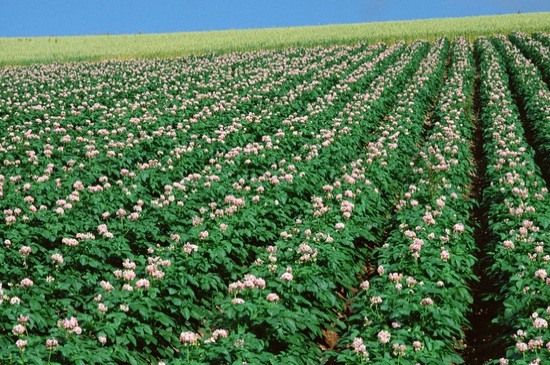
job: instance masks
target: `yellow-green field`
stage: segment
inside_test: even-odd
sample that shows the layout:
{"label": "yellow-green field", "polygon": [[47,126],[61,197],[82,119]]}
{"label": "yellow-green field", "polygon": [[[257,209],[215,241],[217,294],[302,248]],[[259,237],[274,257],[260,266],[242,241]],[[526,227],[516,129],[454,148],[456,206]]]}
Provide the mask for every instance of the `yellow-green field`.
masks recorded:
{"label": "yellow-green field", "polygon": [[383,41],[389,43],[402,39],[409,41],[420,38],[431,40],[441,36],[454,37],[463,36],[471,40],[477,36],[520,31],[530,33],[540,31],[550,31],[550,13],[528,13],[522,14],[391,22],[365,23],[360,24],[240,30],[138,35],[110,35],[62,37],[12,38],[0,38],[0,66],[73,61],[88,61],[107,59],[147,58],[181,56],[192,54],[219,53],[284,48],[288,47],[354,43],[358,41],[376,42]]}

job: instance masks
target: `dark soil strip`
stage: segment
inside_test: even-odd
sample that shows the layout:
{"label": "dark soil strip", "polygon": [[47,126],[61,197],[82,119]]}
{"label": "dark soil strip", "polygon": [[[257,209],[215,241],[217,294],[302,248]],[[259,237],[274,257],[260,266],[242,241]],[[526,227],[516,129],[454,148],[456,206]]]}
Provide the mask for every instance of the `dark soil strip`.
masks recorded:
{"label": "dark soil strip", "polygon": [[475,238],[479,251],[475,253],[479,263],[473,268],[479,281],[470,284],[473,293],[474,301],[469,319],[472,328],[466,331],[465,347],[461,355],[464,359],[466,364],[485,364],[491,360],[501,358],[505,353],[505,347],[497,342],[502,336],[503,329],[491,323],[492,319],[495,318],[501,305],[492,299],[488,299],[490,294],[496,291],[493,282],[487,275],[487,270],[492,264],[488,253],[492,240],[487,229],[487,208],[482,202],[482,197],[485,181],[486,161],[483,150],[483,138],[481,126],[482,121],[479,117],[481,109],[478,91],[480,86],[479,73],[477,71],[474,89],[474,102],[473,117],[476,129],[471,148],[475,161],[476,172],[473,181],[471,197],[481,203],[472,211],[472,220],[476,223]]}

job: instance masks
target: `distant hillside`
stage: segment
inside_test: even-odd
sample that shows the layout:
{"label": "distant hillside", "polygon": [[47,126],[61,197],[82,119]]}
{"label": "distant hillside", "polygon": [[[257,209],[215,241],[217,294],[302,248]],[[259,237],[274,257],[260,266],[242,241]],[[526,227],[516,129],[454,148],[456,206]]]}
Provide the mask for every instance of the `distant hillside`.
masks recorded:
{"label": "distant hillside", "polygon": [[410,41],[420,38],[431,40],[441,36],[454,37],[463,36],[470,40],[478,36],[519,31],[530,33],[541,31],[550,31],[550,13],[538,13],[406,21],[401,21],[321,26],[218,31],[159,34],[80,36],[62,37],[12,38],[0,38],[0,66],[75,61],[95,61],[105,59],[149,58],[182,56],[191,54],[218,53],[226,53],[236,51],[251,51],[265,49],[275,49],[299,46],[310,46],[336,44],[350,44],[358,41],[395,43],[396,39]]}

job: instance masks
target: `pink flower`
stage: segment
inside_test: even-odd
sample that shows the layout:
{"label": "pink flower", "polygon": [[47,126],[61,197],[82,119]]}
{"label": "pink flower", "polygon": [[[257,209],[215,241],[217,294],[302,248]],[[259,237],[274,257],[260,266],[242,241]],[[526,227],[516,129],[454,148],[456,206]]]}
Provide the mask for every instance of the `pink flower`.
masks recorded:
{"label": "pink flower", "polygon": [[135,272],[132,270],[124,270],[122,276],[124,280],[129,281],[134,280],[136,276]]}
{"label": "pink flower", "polygon": [[536,271],[534,275],[536,276],[534,277],[538,277],[543,280],[547,277],[548,274],[547,274],[546,270],[542,269],[540,269]]}
{"label": "pink flower", "polygon": [[23,246],[19,251],[20,254],[22,258],[24,258],[32,252],[32,251],[31,247],[27,246]]}
{"label": "pink flower", "polygon": [[108,311],[108,307],[106,307],[103,303],[99,303],[98,306],[98,311],[101,313],[106,313]]}
{"label": "pink flower", "polygon": [[281,275],[280,279],[284,281],[291,281],[293,280],[293,276],[290,272],[286,272]]}
{"label": "pink flower", "polygon": [[191,254],[193,252],[197,252],[198,250],[198,246],[192,244],[188,242],[184,245],[183,251],[188,254]]}
{"label": "pink flower", "polygon": [[391,338],[391,334],[387,331],[383,330],[381,330],[378,334],[377,336],[381,343],[384,344],[388,343],[389,342]]}
{"label": "pink flower", "polygon": [[366,347],[363,342],[363,339],[359,337],[358,337],[353,340],[352,346],[356,354],[366,357],[368,357],[368,352],[366,351]]}
{"label": "pink flower", "polygon": [[208,238],[209,234],[209,232],[207,231],[203,231],[199,233],[199,238],[204,240],[204,239]]}
{"label": "pink flower", "polygon": [[123,263],[123,267],[127,269],[135,269],[136,267],[136,266],[135,262],[130,262],[129,259],[126,259]]}
{"label": "pink flower", "polygon": [[59,345],[58,341],[55,338],[51,338],[46,340],[46,347],[48,351],[56,350],[54,349]]}
{"label": "pink flower", "polygon": [[534,320],[533,327],[538,328],[548,328],[548,323],[545,319],[538,317]]}
{"label": "pink flower", "polygon": [[528,350],[528,345],[526,343],[522,342],[518,342],[517,344],[516,342],[516,347],[519,352],[524,352]]}
{"label": "pink flower", "polygon": [[131,285],[127,284],[125,284],[122,286],[122,290],[125,291],[133,291],[134,289]]}
{"label": "pink flower", "polygon": [[62,241],[65,245],[72,247],[77,246],[79,242],[75,239],[69,238],[63,238]]}
{"label": "pink flower", "polygon": [[28,342],[27,340],[22,340],[20,339],[16,341],[16,346],[22,351],[24,351],[24,349]]}
{"label": "pink flower", "polygon": [[365,281],[360,284],[360,288],[364,290],[368,290],[370,288],[370,284],[368,280]]}
{"label": "pink flower", "polygon": [[442,247],[441,248],[442,250],[440,256],[441,260],[445,262],[449,260],[450,259],[450,255],[449,252]]}
{"label": "pink flower", "polygon": [[26,330],[24,326],[20,324],[18,324],[13,327],[12,332],[15,336],[20,336],[24,334]]}
{"label": "pink flower", "polygon": [[515,247],[513,242],[509,240],[505,240],[503,243],[503,246],[506,248],[512,249],[512,251]]}
{"label": "pink flower", "polygon": [[205,341],[205,342],[210,343],[216,342],[218,338],[218,337],[227,338],[228,334],[228,331],[224,329],[218,329],[216,330],[215,330],[210,338]]}
{"label": "pink flower", "polygon": [[241,298],[236,298],[232,299],[231,303],[234,305],[244,304],[245,302],[245,300]]}
{"label": "pink flower", "polygon": [[145,288],[146,289],[150,287],[150,283],[149,280],[145,279],[139,279],[135,284],[135,285],[137,289]]}
{"label": "pink flower", "polygon": [[104,290],[109,291],[113,290],[115,288],[107,281],[102,281],[101,280],[100,285]]}
{"label": "pink flower", "polygon": [[98,341],[103,345],[107,342],[107,338],[104,336],[98,336]]}
{"label": "pink flower", "polygon": [[370,301],[371,305],[375,305],[383,303],[382,302],[382,298],[379,296],[374,296],[370,298]]}
{"label": "pink flower", "polygon": [[424,306],[433,306],[434,304],[433,300],[430,298],[423,298],[420,302],[421,305]]}
{"label": "pink flower", "polygon": [[77,319],[73,316],[69,319],[64,319],[61,321],[57,321],[57,326],[66,330],[70,333],[81,334],[83,330],[79,327]]}
{"label": "pink flower", "polygon": [[180,342],[187,346],[188,344],[191,345],[195,345],[199,339],[199,335],[193,332],[182,332],[180,335]]}
{"label": "pink flower", "polygon": [[21,286],[24,287],[28,287],[33,286],[34,283],[33,282],[31,279],[26,278],[21,281]]}
{"label": "pink flower", "polygon": [[51,255],[51,259],[53,262],[57,262],[59,264],[63,264],[64,260],[62,255],[58,253],[56,253]]}
{"label": "pink flower", "polygon": [[279,300],[279,296],[275,293],[272,293],[268,294],[266,298],[267,300],[268,301],[273,302],[277,302]]}
{"label": "pink flower", "polygon": [[21,314],[20,316],[19,314],[18,321],[20,323],[25,323],[29,321],[30,317],[31,316],[25,316]]}

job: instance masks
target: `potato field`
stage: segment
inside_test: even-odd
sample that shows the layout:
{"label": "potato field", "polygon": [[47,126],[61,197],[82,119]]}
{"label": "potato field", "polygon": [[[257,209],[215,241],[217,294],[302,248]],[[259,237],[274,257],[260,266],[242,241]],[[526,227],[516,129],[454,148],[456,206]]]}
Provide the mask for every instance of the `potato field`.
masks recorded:
{"label": "potato field", "polygon": [[[428,41],[343,45],[146,60],[114,60],[0,68],[0,364],[368,364],[433,365],[471,363],[480,358],[491,364],[550,364],[550,114],[550,35],[513,33],[507,36],[479,37],[473,43],[462,38]],[[480,317],[488,324],[491,339],[482,339]]]}

